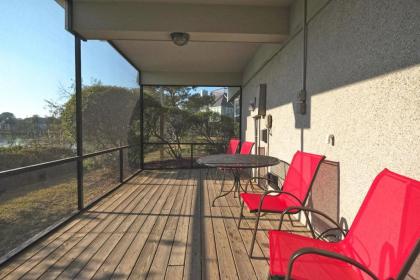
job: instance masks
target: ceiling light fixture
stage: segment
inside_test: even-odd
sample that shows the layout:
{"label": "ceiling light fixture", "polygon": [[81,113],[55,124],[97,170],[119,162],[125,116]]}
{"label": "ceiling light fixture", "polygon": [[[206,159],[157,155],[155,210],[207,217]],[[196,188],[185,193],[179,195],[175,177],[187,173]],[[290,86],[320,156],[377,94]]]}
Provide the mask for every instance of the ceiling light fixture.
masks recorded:
{"label": "ceiling light fixture", "polygon": [[174,32],[170,34],[172,40],[175,45],[179,46],[183,46],[187,44],[189,40],[189,34],[184,32]]}
{"label": "ceiling light fixture", "polygon": [[253,112],[256,108],[256,105],[257,101],[255,96],[253,101],[252,99],[249,103],[249,111]]}

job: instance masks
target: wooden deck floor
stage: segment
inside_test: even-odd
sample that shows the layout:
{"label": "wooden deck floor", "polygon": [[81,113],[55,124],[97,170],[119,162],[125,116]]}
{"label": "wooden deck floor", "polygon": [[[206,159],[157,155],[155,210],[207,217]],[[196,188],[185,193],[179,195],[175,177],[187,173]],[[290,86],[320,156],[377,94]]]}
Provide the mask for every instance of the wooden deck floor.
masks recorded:
{"label": "wooden deck floor", "polygon": [[[253,219],[244,220],[241,231],[237,229],[239,210],[238,199],[230,195],[218,200],[215,207],[211,207],[211,201],[221,186],[208,177],[205,169],[197,170],[144,171],[125,185],[74,220],[21,254],[11,262],[0,269],[0,279],[167,279],[266,279],[268,271],[268,250],[267,229],[276,228],[279,216],[265,216],[261,224],[262,229],[258,233],[254,259],[247,256],[252,235]],[[294,231],[304,231],[305,227],[294,227]],[[291,227],[287,222],[285,227]]]}

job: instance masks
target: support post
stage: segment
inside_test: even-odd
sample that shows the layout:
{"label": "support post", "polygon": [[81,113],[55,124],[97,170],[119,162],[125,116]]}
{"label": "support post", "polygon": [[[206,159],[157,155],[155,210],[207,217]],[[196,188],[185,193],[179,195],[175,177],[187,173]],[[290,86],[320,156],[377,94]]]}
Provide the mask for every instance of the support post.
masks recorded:
{"label": "support post", "polygon": [[122,183],[124,178],[124,153],[122,148],[120,148],[119,151],[119,182]]}
{"label": "support post", "polygon": [[143,170],[144,168],[144,87],[140,82],[140,169]]}
{"label": "support post", "polygon": [[243,101],[242,86],[240,87],[239,102],[240,109],[239,122],[239,139],[242,143],[242,109]]}
{"label": "support post", "polygon": [[81,39],[77,36],[75,36],[75,85],[76,107],[76,134],[77,160],[77,189],[78,205],[78,209],[81,210],[84,208],[83,177],[83,145],[82,112],[82,88],[81,65]]}
{"label": "support post", "polygon": [[193,155],[193,151],[194,145],[195,144],[191,143],[190,148],[191,149],[190,152],[190,167],[193,168],[194,162]]}

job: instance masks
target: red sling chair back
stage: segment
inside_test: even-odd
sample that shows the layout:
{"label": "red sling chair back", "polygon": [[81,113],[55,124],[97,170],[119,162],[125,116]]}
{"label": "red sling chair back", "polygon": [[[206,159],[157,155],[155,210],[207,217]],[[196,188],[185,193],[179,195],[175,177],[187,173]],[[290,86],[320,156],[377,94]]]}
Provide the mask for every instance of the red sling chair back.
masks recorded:
{"label": "red sling chair back", "polygon": [[381,279],[396,278],[420,236],[420,182],[402,176],[385,169],[375,179],[346,237],[343,242],[349,249],[349,256],[365,265]]}
{"label": "red sling chair back", "polygon": [[[239,228],[243,217],[243,209],[245,205],[250,212],[257,213],[257,219],[256,221],[250,248],[250,256],[252,256],[260,217],[260,214],[264,212],[277,213],[281,213],[291,206],[304,206],[307,199],[315,178],[320,166],[320,164],[326,156],[297,151],[294,155],[287,172],[281,191],[267,191],[263,194],[251,193],[241,193],[241,197],[243,201],[239,219]],[[279,195],[273,196],[269,193],[279,193]]]}
{"label": "red sling chair back", "polygon": [[[420,182],[400,175],[385,169],[375,178],[369,191],[356,216],[352,225],[344,239],[336,243],[330,243],[279,231],[270,231],[270,275],[287,275],[293,279],[324,279],[402,279],[413,261],[410,257],[420,252]],[[312,251],[318,249],[343,256],[356,262],[371,272],[371,276],[345,261],[336,259],[332,256],[320,255]]]}
{"label": "red sling chair back", "polygon": [[252,149],[254,145],[254,142],[250,142],[246,141],[242,143],[240,151],[240,154],[247,155],[251,154]]}
{"label": "red sling chair back", "polygon": [[[232,155],[236,154],[236,150],[237,151],[240,144],[240,140],[238,139],[233,138],[231,139],[230,140],[225,154]],[[217,173],[219,170],[223,172],[222,178],[222,186],[221,190],[223,190],[224,181],[225,177],[225,168],[217,168],[216,171]],[[218,173],[215,174],[217,174],[216,177],[219,177]]]}
{"label": "red sling chair back", "polygon": [[[242,143],[240,151],[240,154],[245,155],[249,155],[251,152],[254,144],[255,143],[246,141]],[[229,145],[228,149],[226,153],[229,154],[235,154],[238,146],[239,146],[240,141],[236,139],[231,139]],[[218,196],[213,200],[212,205],[213,206],[214,206],[215,200],[222,194],[224,185],[225,177],[225,171],[227,170],[231,170],[233,169],[225,168],[218,168],[215,170],[220,170],[223,172],[222,179],[221,187],[219,196]]]}
{"label": "red sling chair back", "polygon": [[226,151],[226,154],[236,154],[236,152],[240,143],[240,140],[238,139],[230,139],[228,147]]}
{"label": "red sling chair back", "polygon": [[[305,203],[310,191],[312,185],[321,162],[325,157],[321,155],[313,154],[297,151],[294,156],[288,170],[283,184],[282,191],[293,194],[303,204]],[[290,196],[284,196],[283,199],[288,199],[292,203],[296,204],[296,200]]]}
{"label": "red sling chair back", "polygon": [[[280,195],[276,196],[266,196],[263,201],[261,211],[264,212],[275,212],[280,213],[284,211],[287,207],[297,205],[302,207],[307,198],[320,164],[325,157],[324,156],[297,151],[294,155],[286,175]],[[253,193],[242,193],[241,196],[251,212],[257,212],[262,195]]]}

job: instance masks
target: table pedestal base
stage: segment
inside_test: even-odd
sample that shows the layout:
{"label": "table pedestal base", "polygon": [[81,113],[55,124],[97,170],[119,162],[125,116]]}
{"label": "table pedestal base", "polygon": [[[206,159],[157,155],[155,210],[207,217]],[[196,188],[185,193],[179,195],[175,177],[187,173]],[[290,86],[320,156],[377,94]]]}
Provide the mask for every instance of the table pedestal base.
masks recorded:
{"label": "table pedestal base", "polygon": [[236,169],[232,168],[234,169],[228,169],[231,171],[234,178],[234,180],[232,188],[228,191],[224,192],[223,189],[225,181],[223,178],[222,183],[219,195],[213,199],[212,205],[213,207],[215,206],[214,204],[216,200],[229,194],[233,192],[236,197],[236,193],[238,195],[239,203],[241,203],[240,197],[240,193],[242,189],[243,190],[240,180],[240,169]]}

